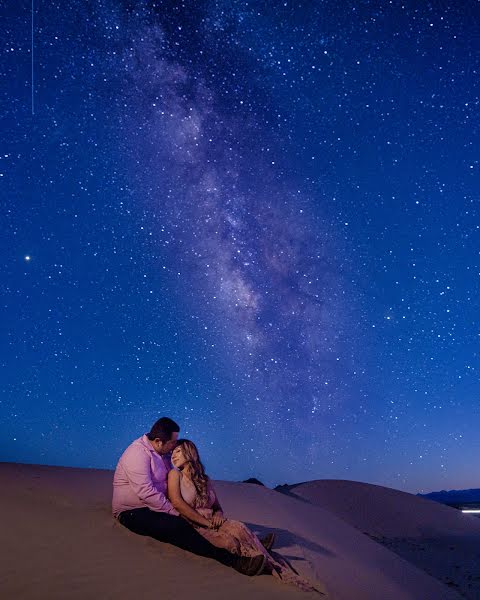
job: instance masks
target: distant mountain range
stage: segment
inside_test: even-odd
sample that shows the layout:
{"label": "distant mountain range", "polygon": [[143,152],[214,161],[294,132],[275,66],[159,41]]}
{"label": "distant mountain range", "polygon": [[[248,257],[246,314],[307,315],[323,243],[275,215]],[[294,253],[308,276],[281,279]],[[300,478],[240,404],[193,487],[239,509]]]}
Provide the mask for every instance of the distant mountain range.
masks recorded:
{"label": "distant mountain range", "polygon": [[465,490],[452,490],[448,491],[444,490],[437,492],[433,492],[426,494],[416,494],[419,496],[435,501],[446,504],[478,503],[480,503],[480,489],[469,489]]}

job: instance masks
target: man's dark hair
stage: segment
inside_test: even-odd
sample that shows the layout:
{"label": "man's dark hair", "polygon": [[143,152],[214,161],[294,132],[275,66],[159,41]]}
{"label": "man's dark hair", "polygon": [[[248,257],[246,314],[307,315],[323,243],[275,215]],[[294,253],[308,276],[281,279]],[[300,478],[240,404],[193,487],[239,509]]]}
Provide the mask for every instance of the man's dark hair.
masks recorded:
{"label": "man's dark hair", "polygon": [[174,432],[179,432],[180,428],[176,422],[171,419],[167,417],[162,417],[155,422],[147,436],[151,442],[157,438],[163,442],[167,442],[171,439]]}

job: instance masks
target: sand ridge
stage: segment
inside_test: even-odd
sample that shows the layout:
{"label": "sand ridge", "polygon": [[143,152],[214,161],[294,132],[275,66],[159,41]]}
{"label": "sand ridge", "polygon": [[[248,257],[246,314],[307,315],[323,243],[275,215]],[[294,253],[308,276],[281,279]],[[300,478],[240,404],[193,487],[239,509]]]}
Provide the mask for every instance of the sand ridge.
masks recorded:
{"label": "sand ridge", "polygon": [[452,588],[457,590],[469,600],[478,600],[480,596],[480,519],[431,500],[381,486],[352,481],[323,480],[307,482],[283,488],[283,492],[327,510],[402,557]]}

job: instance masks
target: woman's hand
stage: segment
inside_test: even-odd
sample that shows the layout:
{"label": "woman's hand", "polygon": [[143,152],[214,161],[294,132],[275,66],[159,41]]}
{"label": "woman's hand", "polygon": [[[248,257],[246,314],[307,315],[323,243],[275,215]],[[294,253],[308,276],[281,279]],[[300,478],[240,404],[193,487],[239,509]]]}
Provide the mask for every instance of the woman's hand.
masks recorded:
{"label": "woman's hand", "polygon": [[225,521],[226,520],[223,515],[222,511],[218,511],[213,514],[211,521],[212,521],[212,523],[213,527],[217,529],[221,527]]}

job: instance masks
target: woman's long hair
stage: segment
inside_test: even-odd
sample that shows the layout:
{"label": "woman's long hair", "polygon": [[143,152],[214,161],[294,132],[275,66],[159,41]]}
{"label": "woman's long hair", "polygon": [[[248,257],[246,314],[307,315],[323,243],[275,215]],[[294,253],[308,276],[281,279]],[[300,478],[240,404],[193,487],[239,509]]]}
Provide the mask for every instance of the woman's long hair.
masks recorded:
{"label": "woman's long hair", "polygon": [[186,467],[196,490],[200,505],[208,501],[208,487],[209,477],[205,474],[205,469],[200,459],[197,447],[192,441],[185,439],[179,439],[176,446],[177,447],[181,446],[184,456],[187,463]]}

